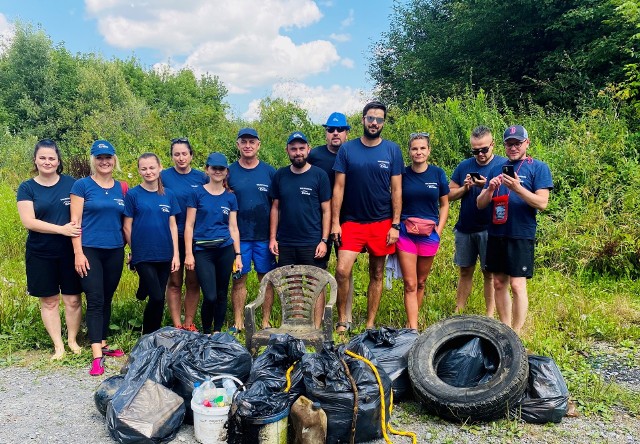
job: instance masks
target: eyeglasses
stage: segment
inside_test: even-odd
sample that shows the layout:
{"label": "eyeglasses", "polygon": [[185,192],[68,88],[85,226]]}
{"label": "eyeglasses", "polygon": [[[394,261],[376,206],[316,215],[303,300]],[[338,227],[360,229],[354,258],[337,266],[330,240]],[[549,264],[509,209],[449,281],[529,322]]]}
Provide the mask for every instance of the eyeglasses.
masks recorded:
{"label": "eyeglasses", "polygon": [[410,135],[410,139],[421,138],[419,137],[427,138],[427,140],[430,136],[430,133],[424,132],[417,132],[415,133],[411,133]]}
{"label": "eyeglasses", "polygon": [[517,142],[505,142],[505,144],[504,144],[507,149],[514,148],[518,149],[522,146],[524,141],[519,141]]}
{"label": "eyeglasses", "polygon": [[378,124],[383,124],[385,120],[383,117],[367,116],[365,116],[364,119],[365,119],[367,123],[371,123],[375,122]]}
{"label": "eyeglasses", "polygon": [[479,155],[480,154],[487,154],[490,149],[490,147],[482,147],[484,148],[475,149],[471,149],[471,154],[475,156]]}
{"label": "eyeglasses", "polygon": [[189,142],[188,138],[184,137],[180,137],[182,138],[177,138],[171,139],[171,143],[172,145],[178,143],[184,143],[189,144]]}
{"label": "eyeglasses", "polygon": [[348,128],[344,127],[326,127],[326,132],[329,133],[337,132],[340,133],[344,132],[348,130]]}

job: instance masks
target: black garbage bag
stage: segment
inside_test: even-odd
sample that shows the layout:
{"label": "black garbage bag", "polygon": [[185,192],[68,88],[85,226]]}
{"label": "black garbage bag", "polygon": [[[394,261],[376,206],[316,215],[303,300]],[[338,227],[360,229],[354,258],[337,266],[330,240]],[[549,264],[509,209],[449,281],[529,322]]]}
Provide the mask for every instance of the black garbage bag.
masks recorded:
{"label": "black garbage bag", "polygon": [[498,358],[494,349],[490,346],[486,346],[484,341],[478,337],[474,337],[470,339],[462,337],[463,343],[452,341],[446,345],[450,347],[448,350],[444,350],[438,363],[436,364],[437,374],[443,382],[455,387],[475,387],[489,381],[497,369]]}
{"label": "black garbage bag", "polygon": [[185,343],[178,352],[174,354],[174,359],[171,367],[173,371],[174,381],[172,390],[183,398],[187,407],[185,421],[188,425],[193,423],[192,409],[190,408],[194,383],[203,381],[208,377],[225,374],[229,374],[245,382],[249,376],[252,360],[250,353],[234,337],[227,333],[215,333],[211,335],[197,334]]}
{"label": "black garbage bag", "polygon": [[158,383],[168,388],[172,388],[174,380],[171,366],[173,358],[173,354],[162,345],[154,349],[143,350],[136,353],[136,357],[130,365],[126,374],[124,374],[125,384],[130,384],[134,381],[142,377]]}
{"label": "black garbage bag", "polygon": [[[304,355],[302,359],[302,373],[307,397],[314,401],[319,401],[327,416],[327,443],[350,442],[355,403],[354,390],[344,367],[344,360],[356,385],[357,399],[357,417],[355,427],[355,442],[368,441],[382,437],[381,420],[382,406],[378,382],[371,368],[362,361],[348,356],[345,352],[347,346],[333,347],[332,343],[327,342],[319,353]],[[360,343],[349,346],[351,351],[371,361],[377,368],[385,395],[385,414],[388,419],[392,384],[387,374],[378,364],[376,359],[368,348]]]}
{"label": "black garbage bag", "polygon": [[165,327],[141,337],[131,351],[125,364],[121,369],[121,373],[127,373],[128,369],[142,352],[155,349],[160,346],[164,346],[168,351],[175,355],[186,345],[188,340],[197,337],[198,333],[183,330],[172,327]]}
{"label": "black garbage bag", "polygon": [[159,363],[172,355],[162,346],[155,350],[149,350],[140,354],[141,358],[137,363],[148,362],[148,365],[130,369],[124,377],[123,384],[114,395],[111,401],[108,405],[106,417],[109,434],[115,440],[123,444],[144,443],[164,443],[173,439],[183,421],[185,413],[184,400],[161,383],[150,378],[163,379],[158,376],[163,374],[158,371]]}
{"label": "black garbage bag", "polygon": [[551,422],[559,424],[568,411],[569,392],[561,372],[552,358],[534,355],[528,355],[529,375],[527,388],[519,405],[511,410],[511,417],[520,418],[526,422],[540,424]]}
{"label": "black garbage bag", "polygon": [[[275,393],[284,391],[287,385],[286,374],[289,368],[300,359],[307,352],[303,341],[288,334],[272,334],[269,340],[268,344],[263,353],[256,358],[252,366],[247,385],[250,386],[257,381],[263,382],[269,390]],[[290,404],[292,404],[300,395],[304,393],[304,385],[300,365],[296,365],[290,375],[291,384],[289,392]]]}
{"label": "black garbage bag", "polygon": [[394,394],[394,400],[404,399],[408,397],[412,394],[408,370],[408,358],[410,350],[418,336],[417,330],[413,329],[397,329],[383,327],[379,329],[371,329],[354,337],[349,343],[349,347],[357,343],[362,343],[367,346],[375,357],[380,367],[385,370],[392,382]]}
{"label": "black garbage bag", "polygon": [[99,412],[104,416],[106,415],[107,407],[117,390],[121,387],[124,381],[124,375],[115,375],[105,379],[98,387],[94,393],[94,402]]}

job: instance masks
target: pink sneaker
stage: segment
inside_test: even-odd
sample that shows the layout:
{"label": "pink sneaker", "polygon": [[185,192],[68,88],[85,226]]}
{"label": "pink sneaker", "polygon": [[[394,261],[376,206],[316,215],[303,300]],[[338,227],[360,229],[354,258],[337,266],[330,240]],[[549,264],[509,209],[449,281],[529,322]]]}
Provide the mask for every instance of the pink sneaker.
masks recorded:
{"label": "pink sneaker", "polygon": [[119,349],[111,349],[106,346],[102,348],[102,354],[111,357],[120,357],[124,356],[124,354],[123,350]]}
{"label": "pink sneaker", "polygon": [[101,357],[93,359],[89,373],[92,376],[99,376],[105,373],[104,364],[104,357]]}

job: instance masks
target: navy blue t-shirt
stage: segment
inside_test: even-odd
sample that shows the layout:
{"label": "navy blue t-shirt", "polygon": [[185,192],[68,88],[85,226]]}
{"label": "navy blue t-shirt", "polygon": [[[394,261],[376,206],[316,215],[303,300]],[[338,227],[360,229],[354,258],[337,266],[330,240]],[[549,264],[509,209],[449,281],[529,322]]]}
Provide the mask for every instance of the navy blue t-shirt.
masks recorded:
{"label": "navy blue t-shirt", "polygon": [[179,237],[183,237],[186,217],[186,209],[188,196],[193,192],[193,189],[202,185],[208,183],[209,179],[204,172],[196,169],[191,169],[189,173],[185,174],[181,174],[173,167],[161,171],[161,179],[164,187],[172,190],[179,204],[180,212],[176,214],[176,221],[178,229],[178,233]]}
{"label": "navy blue t-shirt", "polygon": [[374,222],[392,218],[391,185],[391,177],[401,175],[404,167],[401,150],[396,143],[386,140],[374,147],[366,147],[359,138],[345,143],[338,152],[334,166],[334,171],[345,173],[345,187],[341,213],[345,221],[368,222]]}
{"label": "navy blue t-shirt", "polygon": [[[194,227],[193,241],[221,239],[228,239],[219,246],[224,247],[233,244],[233,240],[230,236],[229,225],[229,214],[233,211],[238,211],[238,205],[235,194],[225,190],[221,195],[212,195],[202,185],[191,194],[187,203],[187,208],[196,208],[196,217]],[[204,249],[194,245],[194,251]],[[262,224],[269,225],[263,219]]]}
{"label": "navy blue t-shirt", "polygon": [[[535,239],[537,224],[536,217],[537,211],[520,198],[514,191],[509,194],[507,221],[503,224],[490,224],[488,228],[488,234],[492,236],[520,239]],[[520,179],[522,186],[529,191],[534,192],[540,189],[554,189],[550,170],[547,164],[541,161],[529,158],[531,162],[519,160],[515,162],[506,162],[514,166],[514,170]],[[501,165],[497,165],[491,169],[488,178],[487,187],[490,179],[502,173]],[[492,196],[508,194],[509,189],[502,185]],[[493,202],[489,206],[493,212]]]}
{"label": "navy blue t-shirt", "polygon": [[114,186],[109,189],[101,188],[90,176],[76,181],[73,185],[70,193],[84,199],[81,229],[82,229],[82,246],[88,247],[108,249],[118,248],[124,245],[122,226],[122,218],[124,211],[124,197],[120,181],[114,180]]}
{"label": "navy blue t-shirt", "polygon": [[[37,183],[34,179],[30,179],[20,184],[17,193],[17,201],[32,201],[36,219],[61,226],[70,222],[70,191],[75,181],[71,176],[61,175],[58,182],[51,186],[44,186]],[[29,230],[26,243],[26,249],[40,257],[51,258],[59,258],[74,254],[70,237],[58,234],[44,233]]]}
{"label": "navy blue t-shirt", "polygon": [[417,173],[412,170],[411,165],[406,167],[402,177],[402,197],[403,203],[401,215],[401,221],[409,217],[415,217],[432,220],[437,224],[439,223],[439,198],[449,193],[448,181],[445,173],[443,169],[434,165],[428,165],[427,170],[421,173]]}
{"label": "navy blue t-shirt", "polygon": [[331,191],[327,174],[321,169],[312,165],[310,169],[301,174],[294,174],[288,166],[279,169],[274,176],[270,192],[271,198],[279,200],[279,217],[277,239],[280,245],[291,246],[308,246],[317,245],[322,237],[322,214],[321,203],[331,200]]}
{"label": "navy blue t-shirt", "polygon": [[[475,233],[487,230],[489,224],[491,220],[491,209],[488,207],[482,210],[478,210],[476,201],[478,196],[483,189],[475,185],[468,190],[460,200],[461,204],[458,220],[454,228],[463,233]],[[494,155],[491,161],[485,165],[479,165],[475,158],[470,158],[463,161],[456,167],[451,177],[452,181],[461,186],[463,185],[466,175],[472,172],[477,172],[484,177],[488,177],[491,169],[497,165],[501,166],[505,163],[507,159],[501,156]]]}
{"label": "navy blue t-shirt", "polygon": [[236,196],[238,204],[238,226],[241,241],[264,241],[269,239],[269,217],[271,205],[271,200],[269,196],[269,189],[276,170],[270,165],[260,161],[256,167],[252,169],[243,168],[239,163],[235,162],[229,166],[228,184]]}
{"label": "navy blue t-shirt", "polygon": [[139,185],[128,191],[125,197],[125,207],[124,216],[133,218],[131,237],[132,263],[136,264],[140,262],[168,262],[172,260],[173,254],[173,244],[170,229],[170,217],[180,213],[180,206],[171,189],[165,189],[165,195],[160,195],[156,192],[149,192]]}
{"label": "navy blue t-shirt", "polygon": [[337,155],[337,154],[330,151],[326,144],[313,148],[310,152],[307,162],[325,171],[329,179],[331,191],[332,193],[335,180],[335,172],[333,169]]}

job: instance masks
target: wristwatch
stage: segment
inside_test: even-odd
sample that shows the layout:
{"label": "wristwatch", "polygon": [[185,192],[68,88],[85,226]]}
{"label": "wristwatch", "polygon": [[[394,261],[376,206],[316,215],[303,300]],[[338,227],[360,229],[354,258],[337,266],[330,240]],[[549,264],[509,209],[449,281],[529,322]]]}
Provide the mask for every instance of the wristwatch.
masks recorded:
{"label": "wristwatch", "polygon": [[322,242],[326,244],[328,244],[328,240],[329,242],[328,238],[322,238],[321,241]]}
{"label": "wristwatch", "polygon": [[393,228],[399,231],[400,231],[400,224],[398,223],[393,224],[392,222],[391,227]]}

